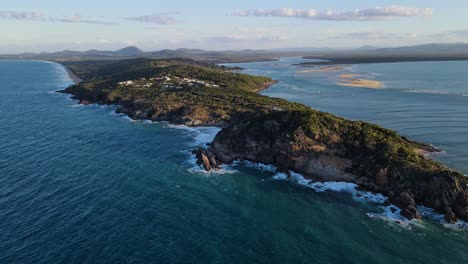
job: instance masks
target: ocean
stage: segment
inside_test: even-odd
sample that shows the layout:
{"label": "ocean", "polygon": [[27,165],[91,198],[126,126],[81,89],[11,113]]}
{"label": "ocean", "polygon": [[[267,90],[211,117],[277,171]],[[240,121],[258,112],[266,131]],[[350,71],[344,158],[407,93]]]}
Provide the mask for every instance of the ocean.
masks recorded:
{"label": "ocean", "polygon": [[[185,128],[162,123],[136,122],[114,113],[115,107],[77,104],[66,95],[54,92],[73,84],[60,64],[37,61],[0,61],[0,263],[463,263],[468,262],[468,233],[465,225],[447,225],[436,215],[426,212],[428,220],[423,222],[407,222],[390,213],[381,203],[386,198],[365,193],[359,194],[352,185],[339,183],[307,184],[298,174],[293,181],[286,180],[267,166],[243,163],[230,166],[220,173],[206,174],[195,166],[191,150],[210,141],[218,130],[214,128]],[[345,117],[378,123],[413,139],[431,143],[445,151],[433,157],[467,174],[468,118],[468,62],[404,63],[354,66],[344,71],[357,72],[383,82],[386,88],[380,90],[336,86],[336,73],[299,73],[300,69],[290,65],[303,60],[298,58],[284,58],[279,61],[238,64],[249,73],[271,76],[280,82],[262,93],[307,104],[315,108]]]}

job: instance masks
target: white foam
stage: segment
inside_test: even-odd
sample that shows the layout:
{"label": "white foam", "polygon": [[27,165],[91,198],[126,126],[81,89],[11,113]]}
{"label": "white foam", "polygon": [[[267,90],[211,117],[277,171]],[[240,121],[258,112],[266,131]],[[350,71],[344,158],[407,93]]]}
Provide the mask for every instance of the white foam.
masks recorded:
{"label": "white foam", "polygon": [[116,114],[116,115],[121,117],[126,120],[132,122],[138,122],[138,120],[135,120],[124,114]]}
{"label": "white foam", "polygon": [[356,185],[351,183],[341,182],[312,182],[307,184],[307,186],[319,192],[333,191],[336,192],[345,192],[354,193],[356,188]]}
{"label": "white foam", "polygon": [[236,165],[240,163],[245,166],[248,167],[259,169],[259,170],[268,172],[273,173],[274,173],[278,170],[277,169],[275,166],[266,164],[259,163],[255,163],[248,161],[243,161],[241,162],[235,162],[234,164]]}
{"label": "white foam", "polygon": [[381,204],[385,203],[388,199],[388,198],[378,193],[374,193],[362,191],[357,190],[357,185],[353,183],[345,182],[338,182],[334,181],[326,182],[320,182],[314,181],[307,179],[301,174],[290,171],[289,172],[291,176],[289,179],[287,173],[277,172],[276,166],[259,163],[255,163],[247,161],[241,162],[235,162],[235,166],[240,163],[248,167],[256,168],[260,170],[269,172],[274,174],[272,179],[279,180],[291,180],[298,184],[314,190],[317,192],[324,192],[328,191],[341,192],[347,192],[352,194],[354,200],[362,202],[368,202],[372,203]]}
{"label": "white foam", "polygon": [[273,177],[273,179],[278,180],[287,180],[288,178],[287,174],[285,173],[276,173]]}
{"label": "white foam", "polygon": [[425,218],[441,223],[445,228],[457,230],[468,230],[468,223],[464,221],[460,220],[454,223],[449,223],[445,221],[445,216],[441,214],[436,213],[433,209],[423,206],[417,206],[417,208],[421,215]]}
{"label": "white foam", "polygon": [[[351,193],[354,200],[362,202],[367,202],[379,204],[384,204],[387,200],[387,198],[381,194],[362,191],[357,190],[357,185],[353,183],[345,182],[338,182],[334,181],[326,182],[319,182],[313,181],[306,179],[303,175],[294,172],[290,172],[292,180],[299,184],[312,189],[318,192],[334,191],[335,192],[344,192]],[[278,176],[274,179],[279,179],[284,180],[288,178]]]}
{"label": "white foam", "polygon": [[193,135],[194,137],[194,141],[193,146],[206,146],[206,144],[211,143],[214,139],[221,129],[222,128],[214,127],[190,127],[183,125],[177,125],[167,124],[168,127],[177,129],[181,129],[187,131]]}
{"label": "white foam", "polygon": [[189,158],[185,161],[190,167],[188,170],[189,172],[194,173],[208,175],[230,174],[236,173],[237,171],[232,166],[224,165],[223,163],[222,169],[218,169],[209,171],[209,172],[204,169],[201,165],[197,164],[197,162],[196,155],[191,153],[188,151],[184,151],[182,152],[188,154]]}
{"label": "white foam", "polygon": [[[383,212],[377,212],[367,213],[368,217],[384,220],[393,223],[398,224],[399,226],[411,229],[412,226],[416,226],[421,228],[425,227],[421,221],[417,220],[409,220],[400,214],[402,209],[392,204],[387,206],[380,206],[379,208]],[[460,220],[455,223],[449,223],[445,221],[444,215],[436,213],[433,209],[427,207],[421,206],[417,206],[417,208],[423,218],[429,220],[434,221],[440,223],[443,227],[454,230],[468,230],[468,223]]]}
{"label": "white foam", "polygon": [[388,206],[383,206],[377,207],[383,212],[377,212],[367,213],[368,216],[372,218],[379,219],[386,221],[390,223],[395,224],[399,226],[404,228],[411,229],[413,224],[414,225],[418,225],[420,221],[414,220],[409,220],[400,214],[401,210],[402,209],[394,205],[390,205]]}

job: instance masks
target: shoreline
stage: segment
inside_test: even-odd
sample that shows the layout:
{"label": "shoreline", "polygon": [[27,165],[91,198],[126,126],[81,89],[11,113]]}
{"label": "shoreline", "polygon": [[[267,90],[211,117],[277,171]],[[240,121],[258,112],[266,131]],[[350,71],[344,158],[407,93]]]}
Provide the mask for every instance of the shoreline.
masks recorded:
{"label": "shoreline", "polygon": [[[316,179],[315,175],[319,175],[323,172],[322,180],[328,182],[339,179],[343,180],[341,171],[345,171],[352,160],[339,157],[328,159],[325,158],[319,159],[310,156],[309,159],[304,158],[302,162],[312,162],[315,167],[301,167],[295,168],[276,162],[268,162],[268,155],[277,155],[267,151],[268,145],[266,143],[264,159],[259,158],[252,159],[249,153],[241,152],[249,146],[244,146],[242,150],[232,151],[230,142],[234,142],[235,139],[241,142],[245,136],[241,129],[245,129],[245,133],[249,132],[250,122],[255,122],[251,125],[256,125],[258,121],[246,121],[246,123],[240,123],[239,127],[222,127],[219,122],[195,122],[191,119],[190,123],[185,122],[179,115],[172,116],[159,114],[156,119],[150,119],[153,121],[168,121],[173,124],[178,125],[184,125],[187,127],[213,127],[224,128],[221,132],[216,134],[215,139],[207,149],[194,150],[193,154],[196,154],[198,162],[208,171],[212,168],[216,169],[223,165],[232,163],[230,159],[235,157],[240,160],[250,160],[251,162],[269,164],[275,166],[281,170],[290,170],[300,174],[305,178],[309,180]],[[364,188],[371,192],[383,194],[400,204],[405,210],[405,217],[420,219],[420,214],[415,208],[422,198],[418,200],[410,200],[401,205],[401,200],[409,195],[413,199],[411,195],[412,189],[408,192],[397,189],[401,186],[387,186],[388,182],[387,177],[391,176],[386,168],[380,168],[377,179],[366,175],[346,173],[344,175],[352,175],[356,178],[348,181],[353,182],[361,188]],[[141,115],[145,109],[129,108],[124,111],[118,111],[133,120],[145,120],[149,118],[147,114]],[[278,129],[284,127],[281,122],[288,122],[291,117],[294,121],[295,116],[285,116],[286,119],[273,119],[269,122],[273,125],[277,124]],[[266,89],[279,81],[271,81],[264,84],[262,89],[257,89],[254,94]],[[457,217],[453,214],[452,207],[449,207],[451,214],[447,214],[447,220],[450,221]],[[426,205],[440,213],[441,209],[430,204]],[[396,187],[396,193],[389,195],[388,189]],[[380,128],[375,128],[371,125],[368,129],[378,132]],[[73,97],[83,103],[85,98]],[[70,76],[75,76],[73,72],[66,68]],[[284,134],[284,136],[289,138],[288,132],[278,131]],[[285,163],[292,156],[284,156]],[[73,95],[73,92],[68,92],[64,89],[61,93],[68,93]],[[281,115],[283,111],[279,111],[274,117]],[[312,147],[310,150],[314,153],[318,151]],[[416,142],[407,141],[407,144],[416,144]],[[114,103],[106,103],[106,105],[117,105]],[[273,142],[279,140],[272,137]],[[259,129],[269,129],[262,126]],[[314,140],[321,140],[319,137]],[[264,154],[259,152],[259,156]],[[278,110],[272,110],[276,113]],[[330,167],[322,165],[331,165]],[[451,173],[453,172],[447,169]]]}
{"label": "shoreline", "polygon": [[74,83],[74,84],[78,84],[82,82],[83,80],[76,75],[72,70],[63,64],[56,62],[57,63],[63,67],[66,71],[69,77]]}
{"label": "shoreline", "polygon": [[451,61],[468,61],[468,57],[441,56],[441,57],[406,56],[402,57],[396,56],[388,56],[383,56],[331,56],[318,58],[313,56],[305,56],[301,58],[306,59],[320,59],[321,61],[308,62],[304,62],[296,64],[294,66],[305,67],[324,66],[328,66],[344,64],[368,64],[391,63],[420,62],[428,62]]}
{"label": "shoreline", "polygon": [[264,84],[263,87],[252,92],[259,93],[263,91],[267,90],[273,85],[279,83],[279,81],[275,80],[274,81]]}

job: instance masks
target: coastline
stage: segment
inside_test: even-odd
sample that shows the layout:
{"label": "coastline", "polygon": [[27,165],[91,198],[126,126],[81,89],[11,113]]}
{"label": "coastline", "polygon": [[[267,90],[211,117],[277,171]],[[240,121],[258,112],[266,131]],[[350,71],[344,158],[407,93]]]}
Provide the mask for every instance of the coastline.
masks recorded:
{"label": "coastline", "polygon": [[[299,162],[290,162],[289,159],[299,152],[295,152],[288,147],[291,142],[288,132],[278,130],[285,127],[290,120],[296,120],[294,116],[290,116],[284,111],[273,108],[272,119],[266,122],[262,119],[246,120],[235,126],[227,127],[220,126],[220,122],[195,122],[193,118],[197,119],[188,112],[178,112],[173,115],[159,114],[151,121],[168,121],[173,124],[191,127],[198,127],[207,126],[224,128],[216,137],[208,149],[199,149],[197,155],[197,160],[208,171],[212,168],[216,169],[225,164],[231,164],[235,159],[273,165],[282,170],[288,170],[302,174],[305,179],[316,179],[316,175],[325,174],[321,180],[328,181],[336,181],[336,175],[349,175],[346,170],[351,166],[351,161],[342,157],[317,159],[312,153],[323,153],[326,149],[316,149],[321,146],[321,136],[310,137],[306,134],[300,134],[304,138],[303,142],[308,142],[307,140],[317,141],[316,145],[312,146],[307,157],[303,156]],[[410,219],[414,218],[421,219],[420,215],[416,208],[416,204],[421,202],[422,198],[415,199],[411,193],[415,190],[410,190],[409,194],[398,186],[389,186],[389,178],[394,176],[385,168],[375,168],[371,166],[371,169],[381,169],[376,172],[378,176],[353,174],[356,178],[347,181],[353,182],[360,187],[376,193],[381,193],[388,196],[406,211],[404,216]],[[148,114],[144,105],[135,107],[131,107],[118,112],[126,115],[133,120],[144,120],[153,114]],[[268,126],[257,126],[263,122],[277,129],[278,134],[285,138],[283,145],[273,144],[279,139],[275,136],[271,138],[271,144],[264,144],[265,135],[272,134]],[[267,148],[270,146],[278,146],[287,152],[282,161],[278,163],[277,156],[269,160],[269,155],[277,155]],[[259,155],[254,158],[244,142],[249,142],[258,147]],[[370,125],[363,127],[373,132],[383,133],[381,128]],[[448,207],[447,220],[452,221],[456,218],[452,211],[452,207]],[[263,89],[254,91],[257,93],[268,88],[278,81],[272,81],[264,84]],[[244,139],[249,135],[259,136],[258,141],[263,144],[257,144],[254,138]],[[445,208],[435,207],[431,202],[430,207],[441,213]],[[336,118],[321,113],[319,118],[323,117],[328,122],[330,118]],[[244,146],[241,148],[233,148],[230,144],[236,140],[240,142],[232,146]],[[258,128],[261,133],[252,134],[251,128]],[[457,176],[456,172],[446,170],[448,174]],[[339,138],[332,139],[339,144]],[[262,114],[261,118],[271,118]],[[295,167],[290,164],[296,164],[300,167]],[[69,73],[74,74],[71,70],[67,69]],[[368,171],[364,165],[363,171]],[[427,183],[428,189],[432,183]],[[447,185],[447,190],[453,190]],[[404,199],[409,195],[411,199]],[[73,93],[65,90],[64,93]],[[388,190],[395,189],[394,193]],[[407,144],[413,144],[409,140]],[[96,101],[101,103],[105,101]],[[301,112],[292,112],[301,114]],[[359,164],[366,164],[361,162]]]}
{"label": "coastline", "polygon": [[74,84],[78,84],[82,82],[83,80],[76,75],[72,70],[63,64],[59,63],[58,64],[60,65],[65,69],[69,77],[74,83]]}
{"label": "coastline", "polygon": [[279,83],[279,81],[274,80],[274,81],[264,84],[263,87],[252,92],[259,93],[268,89],[273,85]]}

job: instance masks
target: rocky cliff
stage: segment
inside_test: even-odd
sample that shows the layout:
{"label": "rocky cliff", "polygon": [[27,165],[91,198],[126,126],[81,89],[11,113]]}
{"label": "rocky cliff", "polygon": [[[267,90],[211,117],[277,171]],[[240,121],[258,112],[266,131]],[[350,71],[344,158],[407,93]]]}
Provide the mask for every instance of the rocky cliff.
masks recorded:
{"label": "rocky cliff", "polygon": [[207,150],[196,151],[200,162],[207,170],[218,168],[221,163],[229,164],[236,160],[245,160],[273,165],[282,171],[292,171],[300,173],[310,179],[324,181],[343,181],[355,183],[365,190],[381,193],[389,197],[390,201],[402,208],[401,214],[410,219],[418,219],[422,218],[416,206],[423,205],[432,208],[437,212],[445,214],[447,222],[453,222],[459,219],[468,221],[468,182],[466,177],[418,154],[427,151],[433,151],[433,147],[409,141],[389,130],[362,122],[349,121],[327,114],[311,110],[308,111],[274,112],[264,115],[251,117],[221,130]]}
{"label": "rocky cliff", "polygon": [[[114,104],[120,106],[118,111],[136,119],[150,119],[154,121],[164,121],[191,126],[215,126],[224,127],[208,148],[195,151],[200,164],[207,170],[220,169],[223,163],[229,164],[236,160],[245,160],[274,165],[280,170],[298,172],[309,178],[324,181],[344,181],[356,183],[363,189],[387,195],[391,201],[402,208],[402,214],[409,218],[422,218],[416,206],[424,205],[444,214],[450,223],[460,219],[468,221],[468,198],[467,177],[423,156],[421,153],[435,151],[431,146],[410,141],[389,130],[369,123],[352,121],[314,110],[307,106],[261,95],[255,92],[274,81],[268,78],[233,73],[222,67],[188,60],[173,59],[167,60],[153,60],[140,59],[112,62],[79,62],[66,65],[84,81],[61,91],[71,94],[82,103]],[[215,84],[207,87],[193,86],[187,87],[174,83],[149,83],[147,78],[167,77],[192,78]],[[135,85],[127,86],[118,84],[126,80],[134,80]]]}

